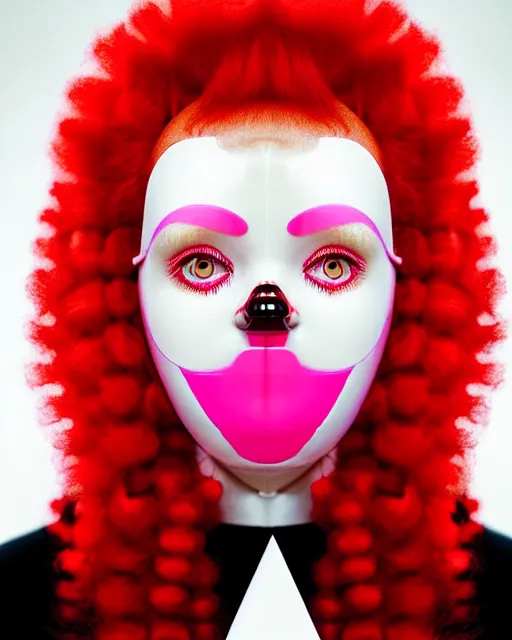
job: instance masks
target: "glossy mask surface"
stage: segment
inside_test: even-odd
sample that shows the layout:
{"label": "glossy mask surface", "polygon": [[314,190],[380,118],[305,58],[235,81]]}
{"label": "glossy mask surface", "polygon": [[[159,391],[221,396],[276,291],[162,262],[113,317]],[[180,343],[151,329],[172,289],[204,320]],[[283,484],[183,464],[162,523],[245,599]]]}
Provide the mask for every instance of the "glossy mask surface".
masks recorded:
{"label": "glossy mask surface", "polygon": [[[374,378],[388,334],[394,294],[395,277],[390,204],[386,182],[377,161],[358,143],[342,138],[318,138],[305,147],[284,148],[266,141],[246,148],[224,149],[216,137],[186,139],[171,146],[157,161],[148,184],[140,256],[139,292],[147,337],[156,366],[177,413],[200,446],[215,459],[232,469],[302,468],[312,464],[335,447],[354,420]],[[267,283],[277,291],[289,312],[282,330],[247,330],[247,308],[257,287]]]}

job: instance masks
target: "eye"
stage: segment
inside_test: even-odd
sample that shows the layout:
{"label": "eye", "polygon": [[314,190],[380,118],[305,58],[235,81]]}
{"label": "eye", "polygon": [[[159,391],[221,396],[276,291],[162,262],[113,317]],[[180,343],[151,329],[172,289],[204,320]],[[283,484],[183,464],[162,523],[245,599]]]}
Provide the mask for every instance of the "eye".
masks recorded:
{"label": "eye", "polygon": [[213,258],[205,255],[196,257],[185,264],[182,268],[183,275],[193,282],[202,282],[216,276],[221,275],[225,272],[225,267],[219,263]]}
{"label": "eye", "polygon": [[327,279],[334,281],[344,281],[350,277],[351,273],[351,265],[344,258],[333,256],[325,259],[321,262],[320,269],[321,273],[320,278],[327,277]]}
{"label": "eye", "polygon": [[365,270],[365,263],[360,257],[347,250],[336,247],[325,247],[314,253],[304,264],[303,268],[306,281],[320,289],[324,290],[328,293],[334,293],[354,286],[361,278],[364,274]]}
{"label": "eye", "polygon": [[233,267],[230,261],[218,251],[212,247],[202,246],[187,249],[171,259],[168,264],[168,273],[178,286],[199,293],[207,294],[215,291],[230,278],[233,272]]}

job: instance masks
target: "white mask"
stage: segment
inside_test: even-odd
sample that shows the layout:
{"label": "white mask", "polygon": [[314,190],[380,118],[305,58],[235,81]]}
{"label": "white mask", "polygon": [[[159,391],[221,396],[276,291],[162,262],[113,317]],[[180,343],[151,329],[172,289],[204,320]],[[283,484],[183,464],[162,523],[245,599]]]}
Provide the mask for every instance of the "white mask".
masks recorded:
{"label": "white mask", "polygon": [[216,137],[186,139],[168,148],[156,163],[149,181],[145,205],[141,251],[134,264],[141,262],[139,288],[143,317],[151,352],[164,385],[181,420],[203,450],[235,473],[308,468],[333,449],[352,424],[373,381],[388,335],[394,297],[395,277],[390,200],[383,173],[371,153],[354,141],[341,138],[316,138],[310,146],[289,149],[268,142],[241,149],[224,148]]}

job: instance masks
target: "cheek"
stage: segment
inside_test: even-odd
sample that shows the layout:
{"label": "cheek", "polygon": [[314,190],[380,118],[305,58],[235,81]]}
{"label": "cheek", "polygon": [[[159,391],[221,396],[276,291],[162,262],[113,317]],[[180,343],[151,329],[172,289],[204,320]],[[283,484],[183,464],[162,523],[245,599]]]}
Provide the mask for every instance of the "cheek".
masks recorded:
{"label": "cheek", "polygon": [[349,377],[345,386],[327,417],[310,440],[292,462],[298,466],[313,464],[337,446],[356,418],[375,378],[385,347],[391,324],[391,312],[385,323],[375,347],[362,362],[356,366]]}
{"label": "cheek", "polygon": [[164,357],[149,336],[148,342],[155,364],[163,385],[179,418],[201,448],[227,467],[249,467],[258,468],[259,465],[248,464],[246,460],[240,457],[206,415],[190,388],[179,368]]}
{"label": "cheek", "polygon": [[229,365],[240,351],[247,346],[245,338],[232,321],[240,294],[235,286],[226,287],[223,291],[208,296],[184,291],[171,282],[164,267],[151,253],[140,268],[138,285],[141,310],[147,334],[154,342],[157,349],[165,358],[181,367],[197,371],[215,370]]}
{"label": "cheek", "polygon": [[337,370],[354,366],[361,362],[375,349],[385,333],[384,329],[393,307],[395,284],[395,271],[383,251],[371,265],[362,281],[355,288],[333,295],[328,295],[308,286],[303,286],[297,293],[296,297],[301,318],[301,330],[291,334],[288,345],[298,356],[302,363],[313,368],[325,370]]}

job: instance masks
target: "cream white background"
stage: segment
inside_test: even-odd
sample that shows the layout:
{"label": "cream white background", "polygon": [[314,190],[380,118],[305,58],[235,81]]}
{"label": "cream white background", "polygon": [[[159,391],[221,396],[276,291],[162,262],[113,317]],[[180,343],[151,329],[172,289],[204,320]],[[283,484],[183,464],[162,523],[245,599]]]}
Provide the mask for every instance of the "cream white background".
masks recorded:
{"label": "cream white background", "polygon": [[[50,448],[36,420],[36,398],[26,387],[23,368],[32,355],[23,335],[23,326],[30,308],[24,294],[24,282],[31,267],[30,242],[36,231],[36,214],[46,203],[51,174],[47,151],[66,82],[79,71],[86,51],[94,35],[122,19],[131,4],[130,0],[0,0],[0,376],[0,542],[41,526],[49,520],[47,503],[58,491],[57,480],[53,471]],[[492,212],[492,229],[500,238],[499,264],[508,281],[512,283],[512,188],[510,180],[512,132],[512,46],[510,39],[512,4],[509,0],[403,0],[410,13],[441,37],[450,70],[463,80],[482,148],[478,172],[481,183],[481,201]],[[499,353],[509,370],[506,382],[494,398],[490,425],[476,452],[474,490],[483,502],[481,517],[485,524],[512,536],[512,424],[512,348],[507,344]],[[501,307],[506,318],[512,318],[512,298],[509,294]]]}

